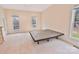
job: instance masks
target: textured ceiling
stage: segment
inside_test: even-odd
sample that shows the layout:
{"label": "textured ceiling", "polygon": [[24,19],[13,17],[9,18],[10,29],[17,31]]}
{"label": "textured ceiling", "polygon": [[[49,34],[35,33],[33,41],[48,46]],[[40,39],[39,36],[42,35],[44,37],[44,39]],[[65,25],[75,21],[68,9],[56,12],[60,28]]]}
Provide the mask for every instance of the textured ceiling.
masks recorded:
{"label": "textured ceiling", "polygon": [[20,10],[29,11],[33,11],[40,12],[46,9],[51,5],[49,4],[1,4],[0,6],[7,9],[11,9]]}

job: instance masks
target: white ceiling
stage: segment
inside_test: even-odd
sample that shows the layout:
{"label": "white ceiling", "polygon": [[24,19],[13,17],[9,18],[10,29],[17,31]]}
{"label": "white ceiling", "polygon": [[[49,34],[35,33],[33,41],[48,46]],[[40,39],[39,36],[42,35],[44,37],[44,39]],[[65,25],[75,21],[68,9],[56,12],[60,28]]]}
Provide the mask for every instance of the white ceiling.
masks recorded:
{"label": "white ceiling", "polygon": [[40,12],[46,9],[51,5],[49,4],[1,4],[0,6],[4,8],[11,9],[19,10],[30,11]]}

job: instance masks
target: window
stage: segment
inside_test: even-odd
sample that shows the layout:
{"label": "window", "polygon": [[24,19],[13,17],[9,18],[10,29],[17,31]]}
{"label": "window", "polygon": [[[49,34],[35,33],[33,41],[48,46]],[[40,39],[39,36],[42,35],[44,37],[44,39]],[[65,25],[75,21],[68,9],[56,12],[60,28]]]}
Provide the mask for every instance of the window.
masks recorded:
{"label": "window", "polygon": [[70,36],[72,39],[76,39],[79,40],[79,8],[74,8],[72,11],[72,16],[71,27],[70,32]]}
{"label": "window", "polygon": [[12,16],[13,18],[13,28],[14,30],[18,30],[19,28],[19,16]]}
{"label": "window", "polygon": [[36,26],[36,16],[32,16],[32,27],[35,28]]}

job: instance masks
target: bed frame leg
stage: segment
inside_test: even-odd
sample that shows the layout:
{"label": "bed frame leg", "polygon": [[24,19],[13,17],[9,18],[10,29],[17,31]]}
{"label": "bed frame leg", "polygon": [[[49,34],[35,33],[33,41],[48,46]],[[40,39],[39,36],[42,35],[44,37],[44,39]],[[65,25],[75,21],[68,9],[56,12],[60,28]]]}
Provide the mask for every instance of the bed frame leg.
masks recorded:
{"label": "bed frame leg", "polygon": [[39,44],[39,42],[36,43]]}
{"label": "bed frame leg", "polygon": [[58,37],[55,38],[58,39]]}
{"label": "bed frame leg", "polygon": [[47,41],[49,41],[48,39]]}

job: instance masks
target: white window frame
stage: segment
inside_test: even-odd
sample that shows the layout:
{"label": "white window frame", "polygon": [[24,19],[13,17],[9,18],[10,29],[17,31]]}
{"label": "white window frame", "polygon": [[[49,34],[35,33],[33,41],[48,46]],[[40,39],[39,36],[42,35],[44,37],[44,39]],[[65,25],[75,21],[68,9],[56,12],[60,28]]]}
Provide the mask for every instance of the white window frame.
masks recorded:
{"label": "white window frame", "polygon": [[[13,15],[12,17],[13,19],[13,28],[14,32],[19,32],[20,27],[19,20],[19,16]],[[14,21],[15,22],[16,21],[18,21],[18,25],[15,25]],[[15,28],[16,26],[17,28]],[[15,21],[15,19],[16,19],[16,20]],[[17,27],[17,26],[18,26],[19,27]]]}
{"label": "white window frame", "polygon": [[37,25],[37,16],[32,16],[32,28],[35,29],[36,29]]}
{"label": "white window frame", "polygon": [[72,9],[72,15],[70,28],[70,39],[72,39],[79,40],[79,38],[73,37],[72,35],[74,23],[75,16],[76,10],[76,8],[79,8],[79,6],[78,6]]}

